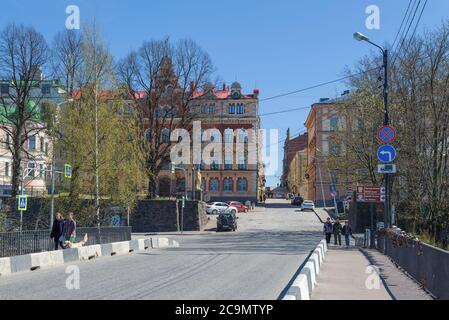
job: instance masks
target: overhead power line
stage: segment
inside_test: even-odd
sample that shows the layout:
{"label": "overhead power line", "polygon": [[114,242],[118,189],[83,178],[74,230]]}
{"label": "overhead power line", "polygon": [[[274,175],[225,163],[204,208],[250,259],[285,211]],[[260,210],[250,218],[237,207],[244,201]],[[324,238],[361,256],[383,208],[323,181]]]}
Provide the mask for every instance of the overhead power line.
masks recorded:
{"label": "overhead power line", "polygon": [[399,36],[401,33],[402,29],[404,25],[404,23],[408,15],[410,8],[411,8],[412,0],[409,0],[409,3],[406,11],[403,18],[400,26],[396,35],[395,39],[392,46],[393,49],[396,43],[399,38]]}
{"label": "overhead power line", "polygon": [[262,99],[258,101],[262,102],[279,98],[303,92],[334,83],[337,83],[347,79],[361,75],[381,68],[382,67],[377,67],[371,69],[354,74],[343,77],[333,80],[321,83],[304,88],[289,92]]}

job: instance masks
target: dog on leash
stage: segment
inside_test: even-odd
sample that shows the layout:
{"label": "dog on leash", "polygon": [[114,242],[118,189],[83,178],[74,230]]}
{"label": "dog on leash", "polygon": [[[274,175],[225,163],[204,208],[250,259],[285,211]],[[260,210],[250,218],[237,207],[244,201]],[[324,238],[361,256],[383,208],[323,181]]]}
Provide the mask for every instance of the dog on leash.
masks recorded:
{"label": "dog on leash", "polygon": [[89,235],[85,234],[83,240],[79,242],[75,243],[69,242],[71,241],[66,241],[64,242],[65,248],[78,248],[82,247],[86,242],[87,244],[88,238],[88,236]]}

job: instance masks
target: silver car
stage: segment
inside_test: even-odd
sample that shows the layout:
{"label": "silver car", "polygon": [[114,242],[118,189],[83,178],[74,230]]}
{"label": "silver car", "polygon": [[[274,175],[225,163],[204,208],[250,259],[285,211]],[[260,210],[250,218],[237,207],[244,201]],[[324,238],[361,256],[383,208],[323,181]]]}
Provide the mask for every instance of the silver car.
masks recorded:
{"label": "silver car", "polygon": [[314,211],[315,207],[314,202],[310,200],[304,200],[302,204],[301,205],[301,211],[305,211],[307,210]]}
{"label": "silver car", "polygon": [[221,214],[237,214],[238,210],[236,207],[231,206],[226,203],[222,202],[214,202],[207,204],[207,208],[206,211],[208,214],[212,214],[216,215]]}

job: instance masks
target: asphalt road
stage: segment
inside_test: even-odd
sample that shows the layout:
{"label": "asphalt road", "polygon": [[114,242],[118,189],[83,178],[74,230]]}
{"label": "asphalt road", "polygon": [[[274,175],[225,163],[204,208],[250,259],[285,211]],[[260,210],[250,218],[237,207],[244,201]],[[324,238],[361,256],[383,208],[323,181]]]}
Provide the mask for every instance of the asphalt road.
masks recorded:
{"label": "asphalt road", "polygon": [[291,279],[309,253],[321,239],[321,224],[313,212],[302,213],[282,200],[272,200],[265,210],[259,210],[255,213],[239,214],[239,229],[235,232],[211,233],[193,235],[171,236],[181,244],[179,248],[139,252],[127,255],[102,258],[76,263],[80,271],[80,290],[69,290],[66,286],[66,271],[67,265],[0,277],[0,299],[178,299],[219,299],[223,300],[242,299],[276,299]]}

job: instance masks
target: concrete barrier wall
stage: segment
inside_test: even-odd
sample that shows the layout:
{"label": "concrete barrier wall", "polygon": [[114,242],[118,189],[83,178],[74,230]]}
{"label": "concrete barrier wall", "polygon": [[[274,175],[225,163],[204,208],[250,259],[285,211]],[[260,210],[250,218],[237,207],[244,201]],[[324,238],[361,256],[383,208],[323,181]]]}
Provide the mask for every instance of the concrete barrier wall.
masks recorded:
{"label": "concrete barrier wall", "polygon": [[0,258],[0,276],[2,276],[18,272],[31,271],[43,268],[55,266],[73,262],[89,260],[100,257],[127,254],[136,251],[147,250],[153,248],[160,248],[179,247],[179,243],[171,239],[157,237],[159,238],[149,238],[98,245],[85,246],[80,248],[74,248],[55,251],[42,252],[4,258]]}
{"label": "concrete barrier wall", "polygon": [[[392,240],[386,239],[386,254],[390,257],[403,269],[418,282],[421,284],[438,299],[445,300],[449,300],[449,252],[429,245],[416,242],[411,246],[394,246]],[[385,238],[379,236],[378,241],[378,248],[383,253]]]}
{"label": "concrete barrier wall", "polygon": [[316,278],[320,271],[322,265],[324,261],[327,250],[327,245],[325,240],[322,240],[318,245],[312,252],[312,253],[306,261],[298,276],[294,280],[292,284],[285,295],[281,300],[309,300],[313,290],[316,284]]}

